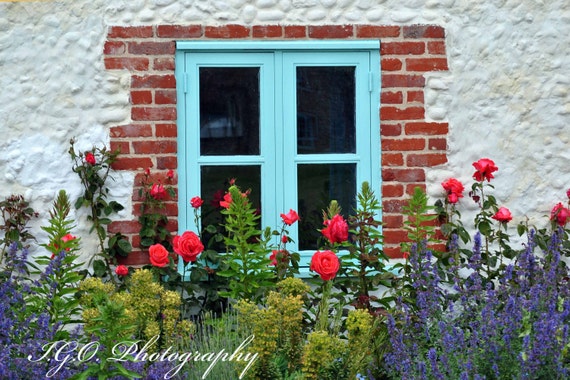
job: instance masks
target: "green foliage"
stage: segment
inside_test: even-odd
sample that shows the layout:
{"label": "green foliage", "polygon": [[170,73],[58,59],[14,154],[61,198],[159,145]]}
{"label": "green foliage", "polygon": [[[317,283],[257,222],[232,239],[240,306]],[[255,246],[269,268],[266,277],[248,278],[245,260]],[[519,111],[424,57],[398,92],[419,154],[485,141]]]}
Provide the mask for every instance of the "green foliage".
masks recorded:
{"label": "green foliage", "polygon": [[260,217],[249,201],[246,193],[242,193],[236,185],[230,187],[229,192],[231,196],[231,201],[228,208],[222,211],[226,218],[224,226],[228,235],[223,239],[228,250],[225,259],[229,268],[218,272],[219,276],[229,278],[229,291],[220,293],[221,295],[237,299],[243,299],[259,301],[267,290],[274,287],[275,274],[267,269],[270,263],[268,256],[270,251],[267,247],[272,235],[271,230],[268,228],[263,231],[258,230],[258,221]]}
{"label": "green foliage", "polygon": [[79,249],[80,239],[70,234],[74,226],[73,220],[68,219],[71,206],[66,192],[61,190],[55,200],[53,208],[50,212],[49,225],[40,227],[48,233],[49,243],[41,245],[49,251],[50,256],[41,256],[36,259],[36,264],[29,264],[36,270],[31,273],[40,276],[40,281],[33,288],[32,295],[27,300],[32,310],[38,313],[45,312],[49,313],[52,323],[59,322],[62,328],[57,332],[56,337],[63,339],[70,334],[64,329],[67,325],[77,323],[79,319],[80,308],[76,296],[76,287],[83,277],[80,273],[82,263],[78,261],[78,257],[76,253]]}
{"label": "green foliage", "polygon": [[0,226],[0,230],[4,232],[4,236],[0,240],[1,247],[0,254],[0,263],[1,265],[6,251],[12,242],[16,242],[19,249],[23,248],[23,244],[28,240],[35,240],[35,237],[28,231],[27,226],[28,222],[33,218],[38,216],[38,213],[33,210],[23,195],[11,195],[0,202],[0,212],[4,223]]}
{"label": "green foliage", "polygon": [[307,342],[304,348],[303,355],[303,367],[302,369],[306,379],[323,380],[329,380],[347,378],[348,372],[348,365],[343,359],[347,354],[347,347],[346,342],[342,340],[337,336],[332,336],[328,333],[324,331],[313,331],[307,335]]}
{"label": "green foliage", "polygon": [[[74,146],[74,140],[71,139],[69,153],[73,162],[73,171],[78,174],[84,190],[83,195],[78,198],[75,203],[76,210],[82,207],[88,207],[90,213],[87,218],[92,224],[90,232],[95,231],[99,241],[99,251],[98,256],[102,258],[106,276],[111,280],[116,282],[110,265],[115,264],[114,254],[118,252],[130,252],[129,243],[121,236],[109,238],[112,244],[110,247],[105,245],[108,236],[106,226],[111,223],[110,216],[124,209],[122,205],[114,200],[108,201],[109,191],[106,182],[110,176],[111,166],[117,159],[120,151],[110,151],[105,147],[101,148],[95,147],[86,152],[76,152]],[[101,275],[100,271],[96,271],[96,275]]]}
{"label": "green foliage", "polygon": [[[95,338],[95,356],[98,360],[86,363],[87,368],[82,372],[70,378],[70,380],[86,380],[95,377],[101,380],[107,379],[116,376],[127,379],[134,379],[143,377],[140,374],[126,369],[120,361],[111,360],[117,356],[113,351],[118,342],[125,342],[124,338],[133,327],[127,323],[128,319],[124,307],[121,303],[113,301],[105,295],[101,295],[94,300],[97,313],[90,321],[90,324],[85,326],[85,331],[90,334]],[[134,358],[130,358],[131,361],[135,361]],[[124,360],[129,360],[128,356]]]}

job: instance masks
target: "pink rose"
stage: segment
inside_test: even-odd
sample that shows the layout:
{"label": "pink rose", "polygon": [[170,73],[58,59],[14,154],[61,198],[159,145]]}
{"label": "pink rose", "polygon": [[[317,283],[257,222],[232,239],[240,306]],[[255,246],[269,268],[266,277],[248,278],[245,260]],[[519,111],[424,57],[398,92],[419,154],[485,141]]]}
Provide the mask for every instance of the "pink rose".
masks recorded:
{"label": "pink rose", "polygon": [[281,217],[284,223],[290,226],[300,219],[296,211],[290,209],[288,213],[286,214],[280,214]]}
{"label": "pink rose", "polygon": [[119,276],[127,276],[129,271],[127,267],[123,265],[120,265],[115,268],[115,273]]}
{"label": "pink rose", "polygon": [[150,261],[152,265],[158,267],[162,267],[166,266],[169,262],[169,254],[165,247],[160,244],[154,244],[149,247],[149,255]]}
{"label": "pink rose", "polygon": [[331,219],[324,221],[325,228],[320,231],[332,244],[337,243],[341,243],[348,240],[348,224],[341,215],[337,214]]}
{"label": "pink rose", "polygon": [[168,179],[172,179],[174,177],[174,173],[172,169],[171,169],[167,172],[166,176]]}
{"label": "pink rose", "polygon": [[199,196],[194,196],[196,197],[191,198],[190,203],[193,208],[200,208],[204,202]]}
{"label": "pink rose", "polygon": [[96,163],[96,159],[93,153],[89,152],[88,151],[85,155],[85,160],[88,164],[93,165],[97,164]]}
{"label": "pink rose", "polygon": [[487,158],[483,158],[473,163],[473,165],[477,171],[473,174],[473,178],[477,181],[484,181],[486,178],[488,182],[494,177],[492,173],[498,170],[498,168],[492,160]]}
{"label": "pink rose", "polygon": [[150,193],[151,197],[157,200],[161,200],[165,199],[167,194],[165,189],[163,185],[159,183],[160,184],[153,184],[151,188]]}
{"label": "pink rose", "polygon": [[558,203],[558,204],[554,206],[551,212],[550,220],[555,221],[559,226],[564,227],[566,224],[570,219],[570,209],[567,208],[562,205],[562,203]]}
{"label": "pink rose", "polygon": [[506,223],[512,220],[512,216],[510,210],[504,207],[500,207],[498,211],[491,217],[494,219],[502,223]]}
{"label": "pink rose", "polygon": [[180,236],[178,235],[174,237],[173,242],[173,248],[176,253],[180,255],[185,262],[192,262],[196,261],[197,257],[204,249],[204,247],[200,239],[194,232],[190,231],[186,231]]}
{"label": "pink rose", "polygon": [[338,258],[335,253],[329,250],[324,251],[319,251],[315,252],[311,260],[310,270],[315,272],[319,274],[322,280],[327,281],[333,279],[336,275],[340,267],[340,263]]}
{"label": "pink rose", "polygon": [[461,182],[454,178],[450,178],[442,183],[442,186],[447,193],[449,203],[453,204],[458,202],[459,198],[463,197],[464,186]]}

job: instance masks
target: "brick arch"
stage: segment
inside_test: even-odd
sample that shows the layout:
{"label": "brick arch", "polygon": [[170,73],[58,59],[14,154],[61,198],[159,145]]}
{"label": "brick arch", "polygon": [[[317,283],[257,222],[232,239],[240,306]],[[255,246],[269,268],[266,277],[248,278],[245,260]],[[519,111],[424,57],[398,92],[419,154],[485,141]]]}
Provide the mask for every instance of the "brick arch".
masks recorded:
{"label": "brick arch", "polygon": [[[385,252],[392,257],[399,257],[399,243],[407,236],[403,228],[402,208],[415,186],[426,187],[425,168],[446,163],[448,123],[426,122],[424,104],[425,72],[448,70],[445,42],[445,29],[436,25],[329,25],[313,26],[291,25],[230,25],[218,26],[196,25],[155,25],[151,26],[110,26],[104,48],[104,63],[107,70],[128,70],[131,74],[130,96],[131,124],[110,127],[111,149],[121,149],[120,159],[114,165],[114,170],[128,170],[136,173],[133,195],[133,219],[113,222],[109,227],[110,232],[120,232],[128,236],[135,250],[128,259],[129,264],[148,263],[148,255],[139,248],[137,213],[140,205],[137,185],[144,169],[151,168],[153,172],[163,177],[167,170],[177,168],[176,151],[176,85],[174,73],[175,40],[241,39],[277,40],[300,39],[379,39],[381,43],[381,74],[382,86],[380,112],[382,156],[382,192]],[[170,229],[177,231],[177,200],[169,200],[166,205],[166,212],[171,222]]]}

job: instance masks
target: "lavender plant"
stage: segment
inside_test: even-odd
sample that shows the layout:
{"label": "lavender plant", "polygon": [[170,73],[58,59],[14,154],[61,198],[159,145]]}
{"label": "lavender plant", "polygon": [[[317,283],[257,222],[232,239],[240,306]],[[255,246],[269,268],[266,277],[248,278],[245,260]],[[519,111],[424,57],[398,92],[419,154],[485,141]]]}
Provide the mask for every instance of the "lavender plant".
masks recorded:
{"label": "lavender plant", "polygon": [[569,271],[560,261],[561,232],[557,231],[552,236],[551,243],[542,254],[535,253],[534,234],[530,234],[526,249],[510,264],[500,271],[497,283],[488,282],[485,276],[486,262],[481,256],[481,237],[478,233],[474,239],[473,253],[468,262],[459,269],[470,274],[465,278],[455,276],[452,288],[446,290],[439,277],[430,252],[424,245],[415,246],[411,253],[410,263],[420,269],[414,282],[417,292],[417,310],[400,298],[388,319],[392,351],[384,357],[390,376],[403,379],[473,379],[480,378],[554,379],[567,378],[570,373],[570,363],[568,359],[570,310],[570,290],[568,286]]}

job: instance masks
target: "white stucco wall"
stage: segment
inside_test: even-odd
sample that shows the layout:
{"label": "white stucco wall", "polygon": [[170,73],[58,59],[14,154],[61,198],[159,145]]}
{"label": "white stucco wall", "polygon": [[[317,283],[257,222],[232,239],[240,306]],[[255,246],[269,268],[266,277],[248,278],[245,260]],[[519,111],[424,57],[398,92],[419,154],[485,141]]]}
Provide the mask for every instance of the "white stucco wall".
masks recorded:
{"label": "white stucco wall", "polygon": [[[45,220],[53,198],[59,189],[66,188],[74,199],[82,192],[67,153],[70,137],[76,137],[78,149],[88,149],[94,144],[108,144],[110,126],[128,122],[128,73],[106,71],[103,66],[102,51],[108,25],[143,25],[164,23],[245,24],[412,24],[419,23],[438,24],[445,28],[450,72],[427,74],[426,112],[430,120],[449,121],[449,164],[428,170],[429,192],[433,197],[441,195],[440,182],[451,176],[470,184],[473,171],[471,163],[482,157],[492,158],[498,165],[495,194],[500,202],[511,209],[517,223],[525,216],[538,223],[556,202],[565,200],[565,190],[570,186],[570,3],[566,0],[232,0],[80,0],[48,1],[0,2],[0,182],[0,199],[12,193],[24,193]],[[118,173],[112,186],[113,196],[129,207],[133,178],[130,174]],[[93,250],[94,240],[87,235],[88,224],[81,222],[77,234],[83,236],[84,251]],[[463,199],[463,204],[473,210],[473,203]],[[34,229],[40,240],[43,234]]]}

